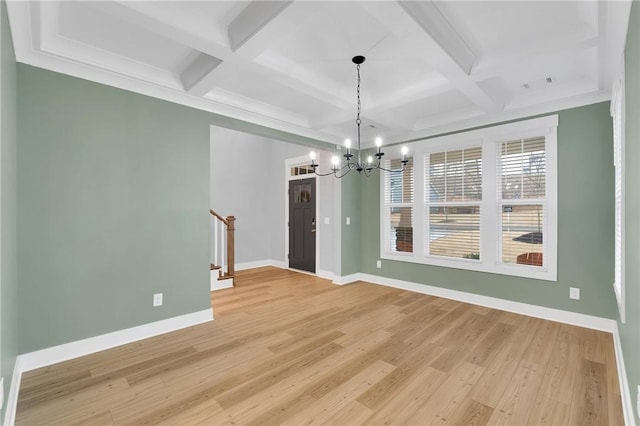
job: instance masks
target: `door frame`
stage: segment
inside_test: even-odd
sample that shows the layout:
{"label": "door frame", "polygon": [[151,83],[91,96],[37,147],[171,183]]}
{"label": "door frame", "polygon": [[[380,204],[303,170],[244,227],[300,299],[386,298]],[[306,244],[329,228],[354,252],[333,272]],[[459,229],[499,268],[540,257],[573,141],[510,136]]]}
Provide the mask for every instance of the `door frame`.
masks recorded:
{"label": "door frame", "polygon": [[288,192],[289,188],[289,182],[293,180],[300,180],[310,178],[315,178],[316,200],[315,212],[316,224],[315,251],[315,274],[301,270],[301,272],[318,276],[320,264],[320,240],[322,233],[322,226],[323,222],[319,216],[320,208],[320,179],[316,174],[308,175],[291,176],[290,171],[292,167],[309,165],[310,161],[308,156],[302,156],[300,157],[290,158],[285,160],[285,187],[284,191],[285,199],[285,204],[284,208],[285,212],[285,219],[284,223],[285,227],[285,247],[284,252],[285,266],[290,269],[289,262],[289,196]]}

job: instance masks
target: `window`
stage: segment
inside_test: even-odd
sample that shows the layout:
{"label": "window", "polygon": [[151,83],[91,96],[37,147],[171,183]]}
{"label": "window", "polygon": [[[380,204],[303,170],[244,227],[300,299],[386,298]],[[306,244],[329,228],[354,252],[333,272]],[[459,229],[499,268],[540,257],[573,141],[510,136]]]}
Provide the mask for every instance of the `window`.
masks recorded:
{"label": "window", "polygon": [[624,154],[625,145],[624,138],[624,72],[621,78],[615,85],[613,98],[611,105],[611,113],[613,120],[614,164],[615,176],[614,180],[615,184],[614,188],[615,200],[615,226],[614,230],[615,234],[614,271],[614,289],[622,323],[625,322],[625,308],[624,298],[625,294],[624,281]]}
{"label": "window", "polygon": [[[387,251],[393,253],[409,253],[413,252],[413,209],[412,205],[414,201],[413,159],[409,159],[404,172],[384,173],[384,191],[385,195],[384,202],[384,209],[383,213],[384,221],[387,225],[383,231],[384,246]],[[393,170],[402,170],[401,159],[395,160],[387,160],[383,162],[386,169]]]}
{"label": "window", "polygon": [[503,263],[520,264],[542,267],[544,262],[544,256],[542,251],[544,219],[547,215],[545,200],[546,160],[545,149],[546,141],[544,137],[533,138],[510,141],[500,143],[497,162],[498,168],[497,179],[498,197],[499,245],[500,259]]}
{"label": "window", "polygon": [[[381,197],[381,257],[390,259],[556,281],[557,248],[556,145],[557,116],[548,117],[420,141],[413,145],[413,160],[405,172],[400,174],[382,174]],[[387,160],[387,167],[399,168],[399,160]]]}
{"label": "window", "polygon": [[425,196],[426,206],[426,220],[425,227],[427,237],[425,241],[426,254],[431,255],[472,259],[480,259],[480,204],[482,197],[482,148],[478,147],[441,152],[435,152],[425,156],[425,179],[427,183]]}

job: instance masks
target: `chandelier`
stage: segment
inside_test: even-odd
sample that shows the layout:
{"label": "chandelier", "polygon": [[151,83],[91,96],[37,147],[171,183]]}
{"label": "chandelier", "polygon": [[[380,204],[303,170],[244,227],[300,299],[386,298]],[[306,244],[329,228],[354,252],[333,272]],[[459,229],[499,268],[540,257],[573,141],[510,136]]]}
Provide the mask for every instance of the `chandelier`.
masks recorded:
{"label": "chandelier", "polygon": [[355,170],[360,174],[364,173],[365,176],[370,176],[373,170],[380,170],[392,173],[400,173],[404,171],[409,160],[407,158],[408,148],[404,145],[401,150],[402,156],[401,165],[403,166],[399,169],[389,169],[382,166],[382,158],[384,154],[381,149],[382,141],[380,137],[375,138],[376,152],[373,156],[368,156],[367,160],[362,162],[361,153],[361,107],[360,88],[361,84],[360,67],[366,58],[363,56],[354,56],[351,61],[356,64],[357,72],[357,116],[355,121],[357,126],[357,160],[354,160],[354,155],[351,150],[352,144],[350,139],[345,140],[346,153],[342,156],[346,159],[340,166],[340,158],[335,154],[331,160],[331,171],[326,173],[320,173],[318,170],[319,165],[316,161],[316,155],[314,151],[310,152],[311,166],[315,174],[319,176],[326,176],[333,175],[337,178],[341,178],[347,175],[350,171]]}

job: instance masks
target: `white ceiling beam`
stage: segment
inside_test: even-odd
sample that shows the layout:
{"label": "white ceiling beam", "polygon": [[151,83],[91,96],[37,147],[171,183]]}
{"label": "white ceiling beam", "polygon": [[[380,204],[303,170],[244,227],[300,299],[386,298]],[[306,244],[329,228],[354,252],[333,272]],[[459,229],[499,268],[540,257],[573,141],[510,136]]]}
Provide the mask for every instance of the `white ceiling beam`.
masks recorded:
{"label": "white ceiling beam", "polygon": [[397,2],[363,2],[362,6],[383,25],[387,26],[388,30],[402,40],[405,36],[407,28],[416,27],[420,28],[424,37],[424,44],[429,51],[433,52],[429,58],[430,65],[438,72],[444,76],[462,93],[474,104],[486,111],[497,111],[499,107],[488,94],[484,92],[450,54],[418,23],[404,6]]}
{"label": "white ceiling beam", "polygon": [[172,40],[178,43],[214,57],[218,58],[224,61],[233,54],[229,47],[223,44],[218,40],[213,40],[205,35],[196,32],[191,29],[189,25],[181,25],[159,13],[155,2],[135,1],[117,2],[115,1],[93,2],[92,7],[99,8],[104,12],[130,23],[145,29],[153,33]]}
{"label": "white ceiling beam", "polygon": [[287,7],[293,2],[289,1],[253,1],[228,25],[228,35],[231,48],[236,51],[283,11]]}
{"label": "white ceiling beam", "polygon": [[434,2],[430,1],[398,1],[398,3],[413,19],[447,54],[460,68],[466,75],[470,74],[473,65],[477,58],[476,55],[456,30],[443,15]]}
{"label": "white ceiling beam", "polygon": [[207,88],[211,84],[207,81],[207,77],[211,75],[213,70],[223,62],[220,59],[201,52],[192,62],[188,64],[180,74],[180,79],[185,90],[190,93],[202,91],[201,85]]}
{"label": "white ceiling beam", "polygon": [[[222,61],[216,67],[211,67],[208,73],[202,75],[199,82],[191,84],[187,90],[190,95],[203,96],[215,88],[221,82],[237,73],[237,69],[252,70],[257,74],[266,74],[265,78],[271,79],[329,105],[338,107],[344,104],[344,100],[333,94],[323,91],[316,85],[312,85],[305,79],[293,78],[289,75],[271,70],[264,66],[253,62],[253,59],[275,40],[271,37],[279,38],[283,37],[302,24],[309,16],[304,16],[302,10],[296,10],[296,6],[289,8],[283,6],[277,15],[272,16],[270,20],[235,52],[228,47],[207,39],[203,35],[192,32],[186,27],[178,27],[165,17],[158,13],[152,2],[97,2],[94,6],[122,19],[140,26],[154,33],[171,39]],[[279,26],[266,25],[277,18]],[[192,64],[184,64],[183,69],[185,70]],[[275,2],[288,4],[291,2]]]}
{"label": "white ceiling beam", "polygon": [[[291,1],[254,1],[247,6],[230,24],[228,28],[228,35],[232,53],[221,63],[202,76],[200,81],[190,89],[189,93],[198,96],[203,96],[213,90],[222,82],[236,74],[238,69],[251,70],[255,71],[256,75],[264,74],[264,68],[254,62],[254,58],[261,53],[276,40],[285,36],[300,24],[300,20],[292,18],[290,13],[283,13],[291,3]],[[268,25],[277,21],[278,25]]]}

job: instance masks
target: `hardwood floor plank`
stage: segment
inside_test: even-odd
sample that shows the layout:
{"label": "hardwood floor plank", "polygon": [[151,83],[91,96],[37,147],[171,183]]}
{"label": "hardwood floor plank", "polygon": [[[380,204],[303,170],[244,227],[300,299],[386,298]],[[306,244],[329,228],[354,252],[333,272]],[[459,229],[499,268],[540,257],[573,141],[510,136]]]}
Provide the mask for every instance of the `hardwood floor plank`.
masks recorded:
{"label": "hardwood floor plank", "polygon": [[537,364],[522,360],[516,370],[496,407],[488,423],[499,425],[509,425],[525,423],[532,408],[539,390],[539,385],[543,377],[543,368]]}
{"label": "hardwood floor plank", "polygon": [[25,373],[20,388],[16,425],[86,425],[163,424],[167,425],[328,424],[332,425],[387,424],[417,425],[444,424],[622,424],[623,420],[613,340],[609,334],[431,296],[361,282],[337,287],[327,280],[282,269],[266,267],[236,273],[235,287],[210,293],[216,320]]}
{"label": "hardwood floor plank", "polygon": [[290,417],[285,421],[272,422],[268,419],[262,424],[281,424],[295,426],[304,424],[307,425],[322,424],[328,420],[334,413],[344,408],[359,396],[377,383],[395,369],[396,367],[379,360],[374,362],[352,377],[318,399],[314,398],[316,401],[303,412],[299,412],[298,415]]}
{"label": "hardwood floor plank", "polygon": [[602,425],[607,424],[609,418],[607,397],[608,397],[606,374],[606,366],[602,364],[585,359],[579,364],[580,368],[576,382],[576,388],[573,395],[571,406],[571,411],[569,422],[573,424],[588,425]]}
{"label": "hardwood floor plank", "polygon": [[343,408],[337,411],[324,422],[323,425],[351,425],[355,426],[365,424],[367,418],[371,416],[372,412],[371,410],[363,406],[357,401],[351,401]]}
{"label": "hardwood floor plank", "polygon": [[454,410],[450,417],[446,420],[445,424],[450,425],[467,425],[480,426],[488,424],[488,422],[494,410],[494,409],[471,399],[472,398],[465,397],[459,405],[458,408]]}

